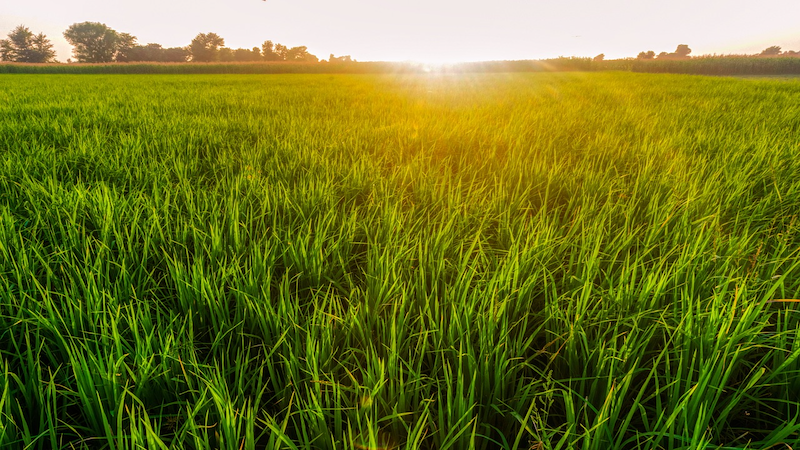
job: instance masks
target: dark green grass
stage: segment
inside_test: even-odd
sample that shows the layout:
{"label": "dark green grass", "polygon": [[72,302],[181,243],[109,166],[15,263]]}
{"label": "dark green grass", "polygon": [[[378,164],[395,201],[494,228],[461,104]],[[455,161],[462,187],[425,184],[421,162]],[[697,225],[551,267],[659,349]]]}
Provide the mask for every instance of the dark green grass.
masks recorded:
{"label": "dark green grass", "polygon": [[5,448],[93,448],[552,449],[764,448],[800,442],[800,345],[796,304],[773,301],[800,297],[800,83],[618,73],[436,76],[0,76],[0,444]]}

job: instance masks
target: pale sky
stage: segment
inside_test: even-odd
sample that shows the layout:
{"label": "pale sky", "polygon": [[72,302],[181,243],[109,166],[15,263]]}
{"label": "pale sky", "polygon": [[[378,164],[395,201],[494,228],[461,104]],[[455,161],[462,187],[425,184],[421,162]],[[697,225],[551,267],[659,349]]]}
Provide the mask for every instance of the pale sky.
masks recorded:
{"label": "pale sky", "polygon": [[460,0],[67,0],[3,0],[0,10],[0,38],[22,23],[36,33],[43,32],[54,42],[60,62],[71,58],[71,48],[61,34],[71,24],[84,21],[101,22],[118,31],[133,34],[141,44],[158,43],[166,47],[185,47],[199,32],[215,32],[224,38],[228,48],[252,48],[267,40],[290,46],[306,45],[310,52],[325,60],[329,54],[349,55],[358,60],[445,62],[488,60],[536,59],[563,56],[594,56],[602,52],[609,58],[633,57],[645,50],[673,52],[678,44],[688,44],[695,54],[756,53],[771,45],[780,45],[785,50],[800,50],[800,3],[796,0],[494,0],[488,1]]}

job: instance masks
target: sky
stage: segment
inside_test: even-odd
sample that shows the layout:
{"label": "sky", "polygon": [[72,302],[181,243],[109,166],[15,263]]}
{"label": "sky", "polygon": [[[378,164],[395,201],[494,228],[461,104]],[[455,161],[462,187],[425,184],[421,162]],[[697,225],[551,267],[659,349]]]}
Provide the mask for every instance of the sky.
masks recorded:
{"label": "sky", "polygon": [[268,40],[291,47],[305,45],[311,53],[325,60],[330,54],[349,55],[358,60],[441,62],[535,59],[563,56],[593,56],[603,53],[607,59],[637,56],[640,51],[673,52],[679,43],[689,45],[693,55],[757,53],[769,46],[778,45],[785,50],[800,50],[800,3],[796,0],[545,0],[224,0],[17,0],[6,0],[0,7],[0,37],[4,38],[17,25],[25,25],[35,33],[44,32],[55,46],[57,57],[62,62],[71,57],[71,48],[61,34],[72,24],[87,21],[103,23],[116,30],[134,35],[141,44],[158,43],[166,47],[186,47],[199,32],[213,32],[223,37],[229,48],[253,48]]}

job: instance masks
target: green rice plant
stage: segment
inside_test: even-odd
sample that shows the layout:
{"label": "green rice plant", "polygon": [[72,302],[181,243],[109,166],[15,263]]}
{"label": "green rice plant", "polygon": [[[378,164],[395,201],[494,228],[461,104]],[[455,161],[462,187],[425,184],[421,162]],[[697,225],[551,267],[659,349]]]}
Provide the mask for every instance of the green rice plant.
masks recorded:
{"label": "green rice plant", "polygon": [[[375,66],[380,74],[272,75],[1,75],[0,94],[0,442],[4,448],[317,449],[553,449],[773,448],[800,443],[800,373],[797,302],[800,297],[800,198],[797,82],[631,73],[511,73],[535,68],[517,62],[422,73]],[[570,60],[535,69],[598,69],[585,61]],[[103,71],[100,66],[64,66],[64,70]],[[244,72],[273,69],[236,66]]]}

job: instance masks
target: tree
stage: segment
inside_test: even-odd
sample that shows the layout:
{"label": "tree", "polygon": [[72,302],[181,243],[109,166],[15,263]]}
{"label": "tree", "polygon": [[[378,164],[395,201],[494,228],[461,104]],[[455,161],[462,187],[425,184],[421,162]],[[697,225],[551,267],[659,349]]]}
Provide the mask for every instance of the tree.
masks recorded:
{"label": "tree", "polygon": [[306,46],[298,46],[286,50],[286,54],[285,58],[287,61],[306,62],[318,62],[318,58],[316,56],[309,53]]}
{"label": "tree", "polygon": [[127,33],[118,33],[117,44],[117,51],[115,55],[115,61],[120,62],[125,62],[130,60],[128,55],[133,48],[137,46],[137,38]]}
{"label": "tree", "polygon": [[163,48],[160,44],[154,43],[150,43],[144,46],[138,45],[132,47],[125,52],[126,60],[130,62],[137,62],[141,61],[154,62],[186,62],[188,55],[188,51],[184,48]]}
{"label": "tree", "polygon": [[675,52],[674,51],[674,56],[680,58],[688,58],[690,53],[691,53],[691,50],[688,45],[684,44],[679,44],[681,45],[678,45]]}
{"label": "tree", "polygon": [[32,45],[29,62],[34,63],[44,63],[55,62],[55,52],[53,49],[53,45],[47,37],[42,33],[34,36],[32,40]]}
{"label": "tree", "polygon": [[777,56],[781,54],[781,47],[779,46],[770,46],[762,51],[759,56]]}
{"label": "tree", "polygon": [[252,62],[261,60],[261,50],[257,46],[251,49],[246,49],[240,48],[233,50],[233,60],[237,62]]}
{"label": "tree", "polygon": [[285,46],[280,44],[276,44],[275,46],[275,50],[274,52],[278,61],[283,61],[287,60],[287,58],[288,48]]}
{"label": "tree", "polygon": [[27,27],[20,25],[9,33],[7,39],[0,41],[0,55],[3,61],[20,62],[27,62],[29,52],[32,45],[33,33]]}
{"label": "tree", "polygon": [[64,33],[65,39],[74,46],[73,54],[78,62],[93,63],[106,63],[116,59],[119,54],[120,59],[124,59],[125,50],[135,45],[136,38],[130,34],[117,32],[104,24],[95,22],[84,22],[71,25]]}
{"label": "tree", "polygon": [[227,48],[220,48],[217,54],[216,61],[223,62],[230,62],[234,61],[234,53],[233,49]]}
{"label": "tree", "polygon": [[329,58],[329,62],[342,63],[347,63],[355,61],[350,57],[352,56],[348,55],[337,57],[336,58],[334,54],[330,54]]}
{"label": "tree", "polygon": [[53,45],[42,32],[35,36],[26,26],[20,25],[8,34],[8,38],[0,41],[0,58],[4,61],[30,63],[45,63],[54,61],[55,53],[52,49]]}
{"label": "tree", "polygon": [[189,51],[193,62],[210,62],[219,60],[220,47],[225,47],[224,39],[215,33],[199,33],[192,41],[189,47]]}
{"label": "tree", "polygon": [[[261,54],[262,59],[266,61],[283,61],[306,62],[319,62],[319,59],[314,55],[309,53],[306,46],[301,46],[289,48],[281,44],[270,41],[266,41],[262,45]],[[257,49],[253,49],[254,53]]]}
{"label": "tree", "polygon": [[665,52],[660,52],[657,57],[659,59],[668,59],[670,58],[672,54]]}
{"label": "tree", "polygon": [[275,47],[272,41],[268,40],[263,43],[261,50],[262,58],[267,61],[275,61],[279,60],[279,56],[275,52]]}
{"label": "tree", "polygon": [[647,60],[651,60],[655,58],[655,52],[651,50],[646,52],[641,52],[637,55],[637,59]]}
{"label": "tree", "polygon": [[188,49],[180,47],[173,48],[164,49],[163,54],[163,58],[162,62],[186,62],[190,56]]}
{"label": "tree", "polygon": [[163,50],[162,46],[159,44],[149,43],[145,46],[137,45],[127,50],[125,56],[127,61],[132,62],[149,61],[156,62],[160,61]]}
{"label": "tree", "polygon": [[597,62],[601,62],[604,60],[605,56],[603,53],[601,53],[593,58],[593,61]]}

